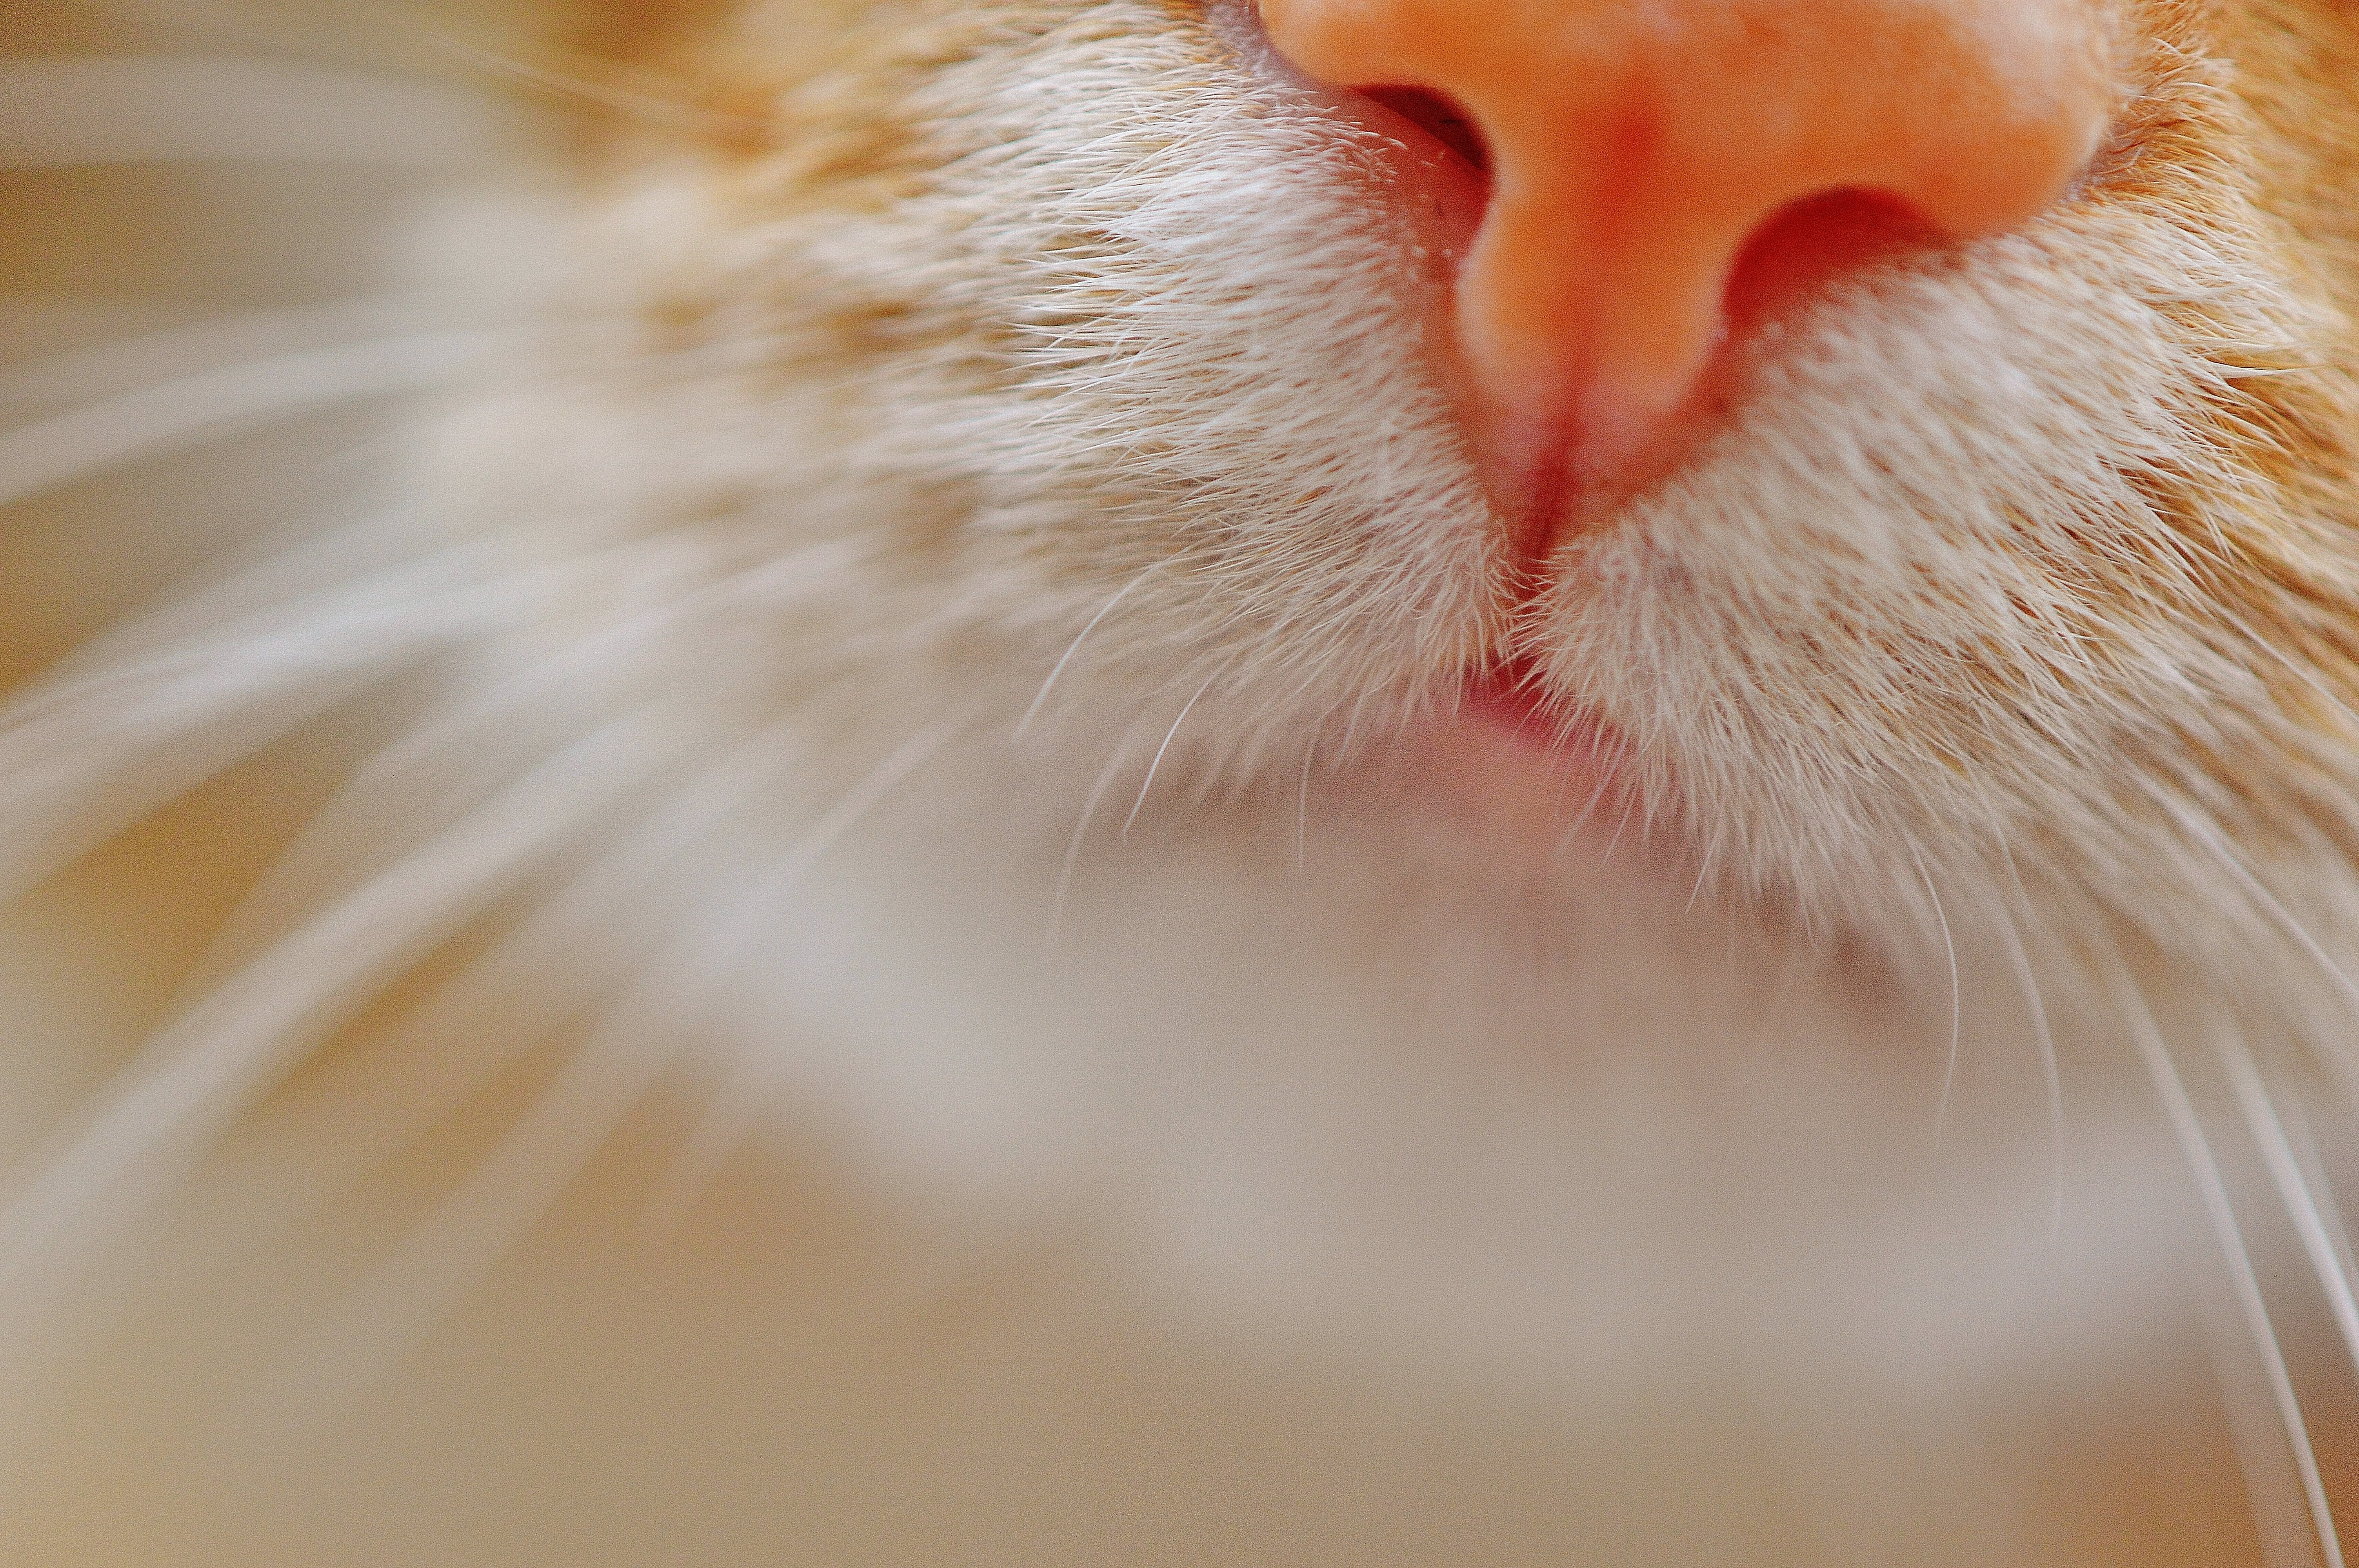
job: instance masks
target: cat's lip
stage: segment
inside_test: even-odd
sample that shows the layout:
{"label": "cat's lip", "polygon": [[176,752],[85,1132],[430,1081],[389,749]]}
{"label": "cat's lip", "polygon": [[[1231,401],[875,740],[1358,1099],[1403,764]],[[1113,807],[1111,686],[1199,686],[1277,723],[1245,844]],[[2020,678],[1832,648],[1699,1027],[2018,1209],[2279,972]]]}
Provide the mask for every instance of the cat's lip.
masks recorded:
{"label": "cat's lip", "polygon": [[1541,766],[1555,782],[1573,773],[1603,780],[1611,773],[1609,728],[1601,719],[1547,687],[1531,660],[1516,659],[1470,671],[1461,679],[1455,725],[1484,740],[1484,748],[1522,766]]}
{"label": "cat's lip", "polygon": [[1460,695],[1461,716],[1513,736],[1521,743],[1553,752],[1561,737],[1561,706],[1544,689],[1528,661],[1515,660],[1469,672],[1462,679]]}
{"label": "cat's lip", "polygon": [[1546,865],[1588,830],[1612,831],[1625,822],[1635,801],[1611,724],[1547,688],[1523,663],[1464,670],[1440,707],[1406,728],[1365,775],[1393,806],[1414,802],[1413,818],[1422,823],[1445,822]]}

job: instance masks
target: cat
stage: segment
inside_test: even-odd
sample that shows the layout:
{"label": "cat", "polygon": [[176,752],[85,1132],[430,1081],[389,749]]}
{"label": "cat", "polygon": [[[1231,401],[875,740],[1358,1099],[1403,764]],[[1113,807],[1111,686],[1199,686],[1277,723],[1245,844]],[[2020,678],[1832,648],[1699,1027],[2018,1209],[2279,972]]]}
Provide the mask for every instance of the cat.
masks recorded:
{"label": "cat", "polygon": [[11,172],[8,665],[0,751],[12,1182],[0,1206],[5,1556],[27,1562],[2338,1563],[2359,1476],[2359,1304],[2340,1217],[2359,1014],[2359,13],[2339,0],[1981,0],[1345,8],[1325,0],[582,0],[517,12],[38,4],[0,27],[0,160]]}

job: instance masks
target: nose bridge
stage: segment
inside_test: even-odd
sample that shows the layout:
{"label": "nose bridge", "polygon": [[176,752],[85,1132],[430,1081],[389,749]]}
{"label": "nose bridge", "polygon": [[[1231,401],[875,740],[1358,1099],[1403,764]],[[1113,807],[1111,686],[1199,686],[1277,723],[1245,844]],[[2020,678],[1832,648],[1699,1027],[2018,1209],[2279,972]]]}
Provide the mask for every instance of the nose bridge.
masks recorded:
{"label": "nose bridge", "polygon": [[2100,0],[1261,0],[1273,44],[1307,72],[1342,87],[1420,87],[1459,102],[1488,142],[1494,183],[1484,226],[1459,276],[1457,338],[1473,380],[1514,418],[1575,419],[1593,443],[1645,425],[1683,397],[1720,334],[1727,280],[1749,237],[1782,208],[1834,190],[1857,190],[1897,200],[1949,239],[1967,240],[2013,226],[2045,208],[2074,179],[2102,135],[2110,106],[2110,38]]}

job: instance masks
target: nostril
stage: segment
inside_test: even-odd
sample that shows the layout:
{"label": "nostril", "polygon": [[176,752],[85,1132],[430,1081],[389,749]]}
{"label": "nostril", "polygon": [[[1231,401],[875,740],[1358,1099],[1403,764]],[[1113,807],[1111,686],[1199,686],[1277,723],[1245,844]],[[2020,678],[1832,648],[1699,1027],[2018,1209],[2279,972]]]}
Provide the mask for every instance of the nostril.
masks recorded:
{"label": "nostril", "polygon": [[1849,277],[1872,271],[1879,265],[1949,247],[1952,239],[1906,200],[1879,191],[1842,188],[1788,202],[1760,223],[1745,243],[1727,277],[1723,318],[1726,331],[1736,345],[1756,335],[1761,326],[1795,313]]}
{"label": "nostril", "polygon": [[1782,329],[1849,280],[1897,263],[1940,252],[1958,243],[1909,202],[1884,191],[1849,188],[1822,191],[1788,203],[1759,222],[1741,246],[1723,283],[1719,319],[1693,376],[1676,401],[1664,408],[1640,450],[1621,454],[1609,492],[1621,494],[1647,484],[1672,466],[1746,395],[1747,384],[1778,355]]}
{"label": "nostril", "polygon": [[1256,5],[1271,51],[1301,78],[1348,95],[1342,117],[1387,132],[1410,157],[1383,158],[1370,192],[1403,219],[1410,254],[1447,330],[1441,370],[1462,395],[1473,444],[1517,509],[1545,508],[1564,493],[1599,496],[1669,454],[1738,392],[1736,370],[1757,365],[1778,327],[1856,277],[2012,230],[2049,210],[2078,177],[2105,131],[2116,89],[2109,0],[1232,0]]}
{"label": "nostril", "polygon": [[1426,88],[1401,86],[1377,86],[1359,89],[1361,95],[1385,107],[1418,127],[1477,172],[1488,176],[1491,167],[1491,153],[1477,122],[1466,109],[1446,95]]}

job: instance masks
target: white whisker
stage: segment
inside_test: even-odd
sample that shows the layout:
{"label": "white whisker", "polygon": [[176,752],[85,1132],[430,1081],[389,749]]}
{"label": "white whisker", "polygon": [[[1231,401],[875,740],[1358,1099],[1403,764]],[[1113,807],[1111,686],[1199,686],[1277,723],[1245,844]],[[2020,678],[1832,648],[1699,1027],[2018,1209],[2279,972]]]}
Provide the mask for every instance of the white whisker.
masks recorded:
{"label": "white whisker", "polygon": [[467,569],[478,554],[462,549],[409,566],[128,663],[75,673],[37,689],[0,715],[0,892],[20,888],[107,835],[332,705],[479,627],[485,614],[519,589],[514,579],[468,583]]}
{"label": "white whisker", "polygon": [[658,97],[522,59],[468,42],[441,28],[429,28],[428,38],[435,47],[498,74],[585,103],[620,111],[651,124],[710,135],[760,127],[760,120],[721,111],[686,100]]}
{"label": "white whisker", "polygon": [[1614,779],[1614,770],[1621,765],[1627,749],[1617,743],[1617,755],[1612,763],[1595,768],[1596,777],[1582,808],[1558,837],[1552,851],[1552,857],[1560,859],[1569,849],[1591,818]]}
{"label": "white whisker", "polygon": [[[604,626],[530,662],[483,674],[462,701],[445,708],[375,755],[312,819],[213,941],[213,955],[235,955],[254,932],[278,929],[296,904],[359,866],[377,863],[400,836],[427,834],[468,808],[503,780],[502,766],[529,762],[545,741],[529,719],[551,700],[600,702],[599,678],[626,665],[648,643],[683,622],[774,592],[808,557],[833,557],[832,546],[766,563],[761,569],[712,581]],[[538,594],[575,579],[668,568],[670,552],[651,541],[579,557],[564,568],[518,575],[518,581]],[[569,686],[583,688],[581,696],[560,696]]]}
{"label": "white whisker", "polygon": [[2171,813],[2189,835],[2207,849],[2269,918],[2321,969],[2355,1010],[2359,1008],[2359,986],[2285,904],[2260,881],[2242,857],[2222,839],[2216,830],[2183,805],[2158,788],[2149,787],[2149,795]]}
{"label": "white whisker", "polygon": [[1962,1033],[1962,990],[1955,944],[1942,903],[1913,835],[1908,841],[1909,849],[1932,906],[1944,943],[1948,965],[1951,997],[1951,1030],[1934,1133],[1937,1148],[1942,1137],[1953,1088]]}
{"label": "white whisker", "polygon": [[2333,1248],[2339,1271],[2345,1280],[2354,1281],[2354,1297],[2359,1300],[2359,1258],[2355,1258],[2350,1241],[2351,1233],[2299,1097],[2290,1097],[2281,1101],[2273,1099],[2279,1125],[2292,1151],[2309,1195],[2320,1209],[2326,1237]]}
{"label": "white whisker", "polygon": [[40,168],[128,162],[218,160],[349,164],[433,170],[462,168],[494,144],[494,120],[484,98],[421,81],[289,62],[222,58],[114,57],[35,59],[0,62],[0,168]]}
{"label": "white whisker", "polygon": [[1698,869],[1684,907],[1687,914],[1692,912],[1711,874],[1720,852],[1725,831],[1725,824],[1716,824],[1711,839],[1698,859]]}
{"label": "white whisker", "polygon": [[2060,1236],[2065,1195],[2065,1124],[2060,1069],[2051,1024],[2038,978],[2023,940],[2016,908],[2028,909],[2028,901],[2009,856],[2007,865],[2017,900],[2014,906],[1999,903],[2000,930],[2015,977],[2034,1029],[2046,1085],[2052,1141],[2054,1173],[2051,1199],[2051,1236]]}
{"label": "white whisker", "polygon": [[155,1039],[90,1112],[86,1123],[0,1212],[0,1300],[22,1296],[40,1275],[56,1275],[103,1249],[114,1234],[168,1188],[170,1173],[186,1163],[321,1038],[342,1022],[383,984],[526,874],[641,779],[653,749],[643,715],[614,721],[553,756],[510,789],[279,942]]}
{"label": "white whisker", "polygon": [[1054,954],[1076,864],[1089,827],[1120,769],[1136,732],[1127,730],[1116,745],[1084,801],[1070,838],[1057,882],[1044,949],[1044,959]]}
{"label": "white whisker", "polygon": [[1014,739],[1022,739],[1064,671],[1091,633],[1125,599],[1166,563],[1158,560],[1137,574],[1106,601],[1086,624],[1057,662],[1016,730]]}
{"label": "white whisker", "polygon": [[777,875],[783,884],[792,884],[889,792],[942,748],[973,717],[969,710],[936,720],[901,744],[799,839],[782,862]]}
{"label": "white whisker", "polygon": [[2277,1108],[2242,1038],[2232,1030],[2223,1029],[2217,1044],[2230,1085],[2256,1140],[2287,1213],[2300,1238],[2315,1276],[2328,1302],[2354,1368],[2359,1368],[2359,1294],[2349,1269],[2347,1240],[2333,1234],[2334,1222],[2321,1205],[2296,1156]]}
{"label": "white whisker", "polygon": [[1626,791],[1624,807],[1617,819],[1615,827],[1600,860],[1601,867],[1610,862],[1636,806],[1636,795],[1635,791]]}
{"label": "white whisker", "polygon": [[[423,300],[395,296],[365,296],[325,305],[284,310],[251,311],[122,337],[0,369],[0,406],[56,406],[99,403],[161,382],[360,341],[374,341],[425,329]],[[71,301],[0,299],[0,329],[5,329],[7,308],[66,307]]]}
{"label": "white whisker", "polygon": [[371,1385],[482,1278],[548,1208],[669,1066],[682,1041],[657,1013],[678,998],[671,986],[643,982],[576,1055],[482,1164],[437,1206],[433,1214],[373,1270],[344,1308],[286,1358],[258,1401],[298,1418],[330,1412]]}
{"label": "white whisker", "polygon": [[[433,1215],[375,1268],[345,1309],[289,1361],[277,1380],[313,1411],[334,1405],[367,1385],[473,1287],[546,1211],[681,1053],[746,948],[775,928],[775,916],[810,868],[889,791],[943,746],[966,719],[939,720],[903,743],[811,827],[724,916],[686,924],[488,1159],[438,1206]],[[724,771],[708,782],[721,810],[777,773],[773,768]],[[775,749],[787,731],[780,726],[740,756]]]}
{"label": "white whisker", "polygon": [[0,433],[0,506],[138,458],[154,456],[228,436],[275,420],[346,403],[433,388],[454,381],[495,338],[483,330],[444,330],[303,351],[194,374],[129,392],[95,405]]}
{"label": "white whisker", "polygon": [[1182,708],[1152,760],[1131,811],[1121,830],[1121,836],[1125,839],[1143,808],[1161,762],[1189,714],[1217,676],[1218,672],[1210,676]]}
{"label": "white whisker", "polygon": [[1307,871],[1307,807],[1311,774],[1316,756],[1315,742],[1307,745],[1298,790],[1297,813],[1297,873]]}
{"label": "white whisker", "polygon": [[[238,1190],[234,1217],[213,1227],[266,1234],[310,1212],[453,1115],[487,1084],[546,1042],[560,1023],[620,979],[597,973],[574,979],[569,963],[630,898],[658,881],[790,761],[780,725],[759,735],[672,796],[506,932],[485,951],[345,1064],[297,1121],[298,1135],[321,1145],[306,1160],[274,1143],[266,1148],[270,1170]],[[477,1026],[496,1012],[500,1026],[486,1033]],[[289,1163],[302,1170],[301,1179],[289,1179]]]}
{"label": "white whisker", "polygon": [[2319,1549],[2329,1568],[2344,1568],[2334,1521],[2292,1379],[2223,1181],[2194,1108],[2158,1028],[2125,961],[2116,956],[2109,973],[2120,1016],[2127,1022],[2200,1190],[2208,1218],[2230,1273],[2232,1284],[2263,1367],[2300,1481]]}

